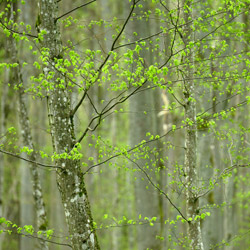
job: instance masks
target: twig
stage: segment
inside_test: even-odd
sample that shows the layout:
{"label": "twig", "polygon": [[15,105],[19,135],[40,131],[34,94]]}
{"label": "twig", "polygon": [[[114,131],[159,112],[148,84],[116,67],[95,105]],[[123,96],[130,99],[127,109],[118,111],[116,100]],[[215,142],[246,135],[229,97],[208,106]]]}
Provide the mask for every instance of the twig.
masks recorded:
{"label": "twig", "polygon": [[[24,234],[25,233],[21,233],[13,232],[14,231],[10,232],[13,233],[17,235],[24,236],[29,238],[33,238],[44,241],[54,244],[58,245],[65,246],[72,248],[73,247],[69,244],[56,242],[54,241],[45,239],[37,236]],[[3,229],[1,230],[5,233],[9,233],[9,230]]]}
{"label": "twig", "polygon": [[[124,97],[122,97],[119,101],[115,103],[106,110],[107,106],[112,102],[110,101],[97,116],[93,117],[85,130],[82,135],[77,141],[79,143],[81,142],[86,135],[89,130],[94,131],[100,125],[102,118],[103,114],[104,115],[112,109],[119,104],[123,103],[124,102],[133,95],[147,82],[147,78],[142,85],[138,87],[128,95]],[[97,124],[96,124],[94,128],[90,129],[91,124],[97,119],[99,119]]]}
{"label": "twig", "polygon": [[118,46],[114,47],[114,50],[127,46],[128,46],[138,43],[142,41],[147,40],[151,38],[159,35],[163,33],[163,31],[160,31],[156,33],[147,37],[143,38],[140,39],[126,44],[122,44]]}
{"label": "twig", "polygon": [[159,191],[159,193],[164,195],[170,203],[178,212],[185,221],[188,222],[188,221],[181,211],[180,210],[171,200],[168,195],[155,184],[154,183],[151,179],[147,173],[143,168],[139,166],[139,164],[129,158],[125,155],[124,155],[128,160],[134,164],[143,172],[150,183],[151,185]]}
{"label": "twig", "polygon": [[88,5],[96,1],[97,0],[93,0],[89,2],[81,5],[71,10],[56,18],[55,21],[56,22],[61,18],[69,14],[78,9]]}
{"label": "twig", "polygon": [[62,168],[60,167],[59,167],[55,165],[48,165],[34,161],[28,159],[15,154],[7,151],[5,151],[1,149],[0,148],[0,152],[17,158],[31,163],[44,167],[49,168]]}
{"label": "twig", "polygon": [[[250,164],[243,164],[241,165],[235,164],[227,168],[225,168],[215,180],[214,184],[212,185],[216,185],[218,182],[218,181],[223,175],[228,173],[232,171],[233,169],[238,168],[243,168],[250,167]],[[214,188],[210,188],[210,189],[201,194],[197,196],[197,199],[201,197],[206,195],[211,192]]]}
{"label": "twig", "polygon": [[5,28],[13,33],[20,34],[18,35],[26,36],[34,38],[39,38],[37,36],[30,34],[27,33],[23,34],[22,32],[16,31],[8,27],[0,20],[0,24]]}
{"label": "twig", "polygon": [[111,48],[108,55],[104,60],[102,64],[100,66],[98,70],[99,73],[108,60],[111,54],[110,52],[114,51],[115,47],[115,45],[118,39],[119,39],[123,32],[130,18],[131,17],[134,10],[135,6],[140,0],[134,1],[136,0],[133,0],[133,4],[131,10],[122,27],[120,31],[113,42],[111,46]]}
{"label": "twig", "polygon": [[73,117],[77,111],[78,109],[81,105],[87,94],[87,90],[85,90],[83,96],[82,97],[78,103],[72,111],[71,109],[70,116],[72,119]]}

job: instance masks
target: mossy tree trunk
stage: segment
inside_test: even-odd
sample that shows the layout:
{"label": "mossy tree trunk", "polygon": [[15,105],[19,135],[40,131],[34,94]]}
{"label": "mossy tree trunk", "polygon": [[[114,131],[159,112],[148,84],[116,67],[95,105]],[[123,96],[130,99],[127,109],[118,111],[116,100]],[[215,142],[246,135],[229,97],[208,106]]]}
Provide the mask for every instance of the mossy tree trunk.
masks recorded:
{"label": "mossy tree trunk", "polygon": [[[47,80],[49,87],[47,92],[48,114],[54,154],[58,155],[71,152],[75,144],[74,124],[71,115],[70,96],[66,84],[61,85],[59,80],[65,80],[62,73],[59,70],[56,65],[63,56],[62,51],[62,45],[59,28],[57,20],[58,14],[58,0],[40,0],[40,14],[39,18],[41,22],[40,28],[41,33],[45,33],[41,42],[43,55],[47,57],[44,67],[44,76]],[[84,181],[84,177],[81,168],[80,160],[67,157],[65,159],[60,157],[56,160],[57,170],[57,182],[61,197],[72,243],[72,249],[76,250],[83,249],[99,249],[99,246],[94,228],[90,207]]]}

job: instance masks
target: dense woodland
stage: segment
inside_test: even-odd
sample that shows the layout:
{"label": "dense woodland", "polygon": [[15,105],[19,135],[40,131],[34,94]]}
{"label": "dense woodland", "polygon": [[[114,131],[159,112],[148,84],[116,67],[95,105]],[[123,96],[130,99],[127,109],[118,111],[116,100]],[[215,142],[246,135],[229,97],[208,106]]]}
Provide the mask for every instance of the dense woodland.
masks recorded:
{"label": "dense woodland", "polygon": [[78,250],[152,250],[188,249],[205,250],[212,249],[243,250],[250,249],[250,165],[249,161],[250,141],[250,0],[85,0],[0,0],[0,7],[0,193],[0,250],[65,250],[69,249]]}

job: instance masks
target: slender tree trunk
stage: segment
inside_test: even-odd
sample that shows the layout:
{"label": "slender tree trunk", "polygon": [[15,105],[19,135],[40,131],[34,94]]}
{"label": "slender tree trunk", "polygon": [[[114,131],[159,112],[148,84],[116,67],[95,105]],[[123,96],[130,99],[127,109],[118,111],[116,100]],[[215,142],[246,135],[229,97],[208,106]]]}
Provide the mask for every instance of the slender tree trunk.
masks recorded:
{"label": "slender tree trunk", "polygon": [[[38,170],[38,165],[34,164],[33,163],[31,169],[31,173],[33,188],[33,196],[35,201],[35,205],[36,221],[37,229],[43,231],[47,229],[47,219],[44,201],[43,198],[43,192],[41,186]],[[32,140],[31,131],[29,121],[28,114],[25,102],[24,89],[21,87],[19,90],[19,116],[23,141],[24,145],[28,147],[31,151],[32,149],[34,151],[30,153],[28,157],[29,159],[35,162],[37,161],[37,157],[34,148]],[[47,241],[39,240],[41,250],[42,249],[48,249]],[[22,82],[21,79],[19,78],[19,82]]]}
{"label": "slender tree trunk", "polygon": [[[132,146],[141,142],[148,132],[155,135],[156,129],[156,125],[155,116],[153,115],[154,107],[153,90],[145,90],[130,98],[130,145]],[[137,218],[140,214],[142,218],[148,217],[149,218],[155,217],[159,220],[160,216],[159,201],[159,193],[149,184],[145,175],[139,168],[137,173],[135,171],[135,200],[136,212]],[[136,231],[137,229],[137,249],[161,249],[161,242],[156,237],[160,232],[160,225],[158,220],[153,227],[146,224],[137,226]],[[132,23],[133,25],[133,29],[140,38],[151,34],[150,33],[148,21],[146,22],[135,18]],[[155,184],[157,181],[155,174],[156,172],[149,159],[142,158],[136,161],[140,168],[144,169],[152,179]],[[151,56],[154,56],[149,52],[145,50],[139,55],[144,58],[145,67],[149,67],[152,60]],[[148,4],[145,2],[143,7],[144,11],[148,11]],[[132,168],[137,168],[134,164]]]}
{"label": "slender tree trunk", "polygon": [[[51,87],[48,93],[48,113],[53,146],[54,153],[59,154],[70,152],[75,143],[75,139],[73,119],[71,119],[70,98],[66,88],[59,88],[57,83],[59,78],[63,77],[54,67],[56,59],[62,58],[62,49],[59,28],[56,19],[58,16],[58,0],[40,0],[40,10],[41,30],[45,30],[47,34],[45,34],[42,43],[43,47],[49,50],[48,57],[48,63],[46,67],[44,67],[45,76],[46,78],[48,72],[53,72],[53,77],[49,80]],[[60,193],[71,238],[72,245],[72,249],[76,250],[85,249],[99,249],[99,246],[94,228],[93,227],[93,222],[83,175],[81,169],[81,164],[79,159],[63,159],[61,158],[56,161],[58,167],[57,172],[57,182]]]}
{"label": "slender tree trunk", "polygon": [[[7,81],[4,81],[3,85],[2,83],[1,96],[1,107],[0,130],[0,136],[1,136],[5,133],[6,127],[6,115],[7,115],[5,111],[6,109],[6,98],[8,91],[8,86]],[[0,157],[0,217],[4,217],[3,197],[4,181],[4,166],[5,162],[4,161],[4,156],[1,152]],[[5,234],[0,234],[0,250],[2,250],[2,246],[4,235]],[[6,71],[8,70],[10,69],[6,69]],[[5,74],[8,75],[8,74],[9,73]]]}
{"label": "slender tree trunk", "polygon": [[[29,160],[36,162],[37,159],[32,140],[31,131],[29,121],[27,108],[25,102],[24,87],[20,85],[19,88],[18,93],[19,115],[19,119],[21,128],[21,132],[23,139],[23,144],[33,151],[28,155]],[[47,230],[47,223],[45,207],[42,194],[42,190],[39,177],[38,171],[38,167],[36,164],[32,164],[31,171],[32,180],[33,186],[33,195],[35,203],[36,221],[38,231],[39,230]],[[16,62],[18,57],[17,50],[17,46],[15,38],[10,37],[10,52],[12,60],[12,63]],[[21,84],[23,81],[20,66],[13,69],[12,77],[13,75],[13,83]],[[10,18],[15,22],[13,12],[17,10],[17,3],[12,3],[11,10]],[[48,249],[47,242],[43,240],[39,240],[39,249]]]}
{"label": "slender tree trunk", "polygon": [[[199,213],[199,200],[197,197],[197,193],[196,189],[198,184],[197,181],[198,177],[197,164],[196,162],[197,158],[197,139],[196,116],[195,87],[193,76],[193,59],[193,53],[191,48],[190,51],[187,55],[185,59],[186,64],[184,84],[184,89],[183,91],[185,99],[185,105],[184,103],[185,113],[186,126],[185,133],[185,163],[186,185],[186,205],[187,217],[192,219],[192,221],[189,221],[188,228],[188,237],[191,242],[190,244],[192,249],[197,250],[203,249],[203,246],[201,234],[200,219],[196,220],[195,218]],[[185,27],[184,30],[184,37],[183,39],[185,47],[191,42],[193,41],[193,34],[189,18],[192,18],[192,10],[193,6],[191,5],[192,1],[188,0],[183,2],[187,7],[184,12]]]}

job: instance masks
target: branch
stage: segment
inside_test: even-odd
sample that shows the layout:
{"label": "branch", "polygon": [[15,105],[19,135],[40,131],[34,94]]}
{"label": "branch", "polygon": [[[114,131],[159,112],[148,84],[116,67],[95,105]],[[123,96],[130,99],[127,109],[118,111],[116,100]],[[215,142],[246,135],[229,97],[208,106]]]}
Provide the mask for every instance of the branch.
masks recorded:
{"label": "branch", "polygon": [[70,116],[72,119],[73,117],[77,111],[78,109],[81,105],[87,94],[87,90],[86,89],[82,97],[78,103],[72,111],[71,109]]}
{"label": "branch", "polygon": [[122,155],[125,155],[136,149],[138,149],[137,148],[149,143],[154,142],[166,136],[170,133],[177,130],[184,128],[185,128],[185,126],[181,126],[174,129],[171,129],[164,134],[160,136],[157,138],[152,139],[147,141],[145,141],[129,149],[124,152],[120,152],[114,155],[103,161],[89,167],[83,174],[84,175],[93,168],[94,168],[98,166],[102,165],[115,158]]}
{"label": "branch", "polygon": [[13,33],[20,34],[18,35],[26,36],[34,38],[39,38],[37,36],[30,34],[26,33],[26,34],[21,33],[23,32],[16,31],[8,27],[0,20],[0,24],[5,28]]}
{"label": "branch", "polygon": [[[124,102],[133,95],[135,94],[135,92],[139,90],[147,81],[146,79],[143,84],[135,89],[135,90],[125,97],[121,97],[119,101],[115,103],[110,107],[106,110],[105,110],[108,106],[114,99],[110,100],[107,105],[103,108],[100,114],[92,118],[90,122],[80,138],[76,141],[79,143],[81,142],[86,135],[89,130],[94,131],[100,125],[102,116],[108,112],[112,109],[119,104],[123,103]],[[98,119],[99,117],[99,120],[95,127],[91,129],[90,127],[94,121],[94,120]]]}
{"label": "branch", "polygon": [[[238,168],[245,168],[250,167],[250,164],[243,164],[241,165],[235,164],[231,166],[224,169],[217,178],[216,178],[214,183],[212,184],[215,185],[216,185],[221,177],[225,174],[226,174],[232,171],[233,169]],[[197,199],[199,199],[199,198],[204,196],[211,192],[214,188],[210,188],[210,189],[201,194],[197,196]]]}
{"label": "branch", "polygon": [[147,37],[139,39],[139,40],[125,44],[124,44],[114,47],[114,50],[118,49],[122,47],[129,46],[140,42],[151,38],[159,35],[163,33],[163,31],[160,31],[156,33]]}
{"label": "branch", "polygon": [[10,156],[15,157],[22,160],[38,165],[43,167],[50,168],[62,168],[55,165],[48,165],[34,161],[28,159],[15,154],[7,151],[5,151],[1,149],[0,148],[0,152],[6,154]]}
{"label": "branch", "polygon": [[[177,127],[174,129],[172,128],[164,134],[158,137],[151,140],[145,141],[129,149],[124,152],[120,152],[110,157],[103,161],[93,165],[88,168],[83,174],[84,175],[91,170],[91,169],[104,164],[108,162],[113,159],[122,155],[127,155],[125,154],[129,153],[137,148],[149,143],[154,142],[168,136],[169,133],[185,128],[188,125],[183,125],[178,127]],[[247,101],[244,101],[231,107],[238,108],[247,103]],[[216,112],[216,114],[219,114],[218,117],[223,116],[219,113],[221,112]],[[230,108],[226,110],[226,112],[230,112],[231,111]],[[213,119],[213,115],[212,113],[210,118],[207,119]],[[222,101],[221,102],[228,100],[228,98]],[[89,127],[88,130],[90,130]],[[242,164],[241,166],[243,166]]]}
{"label": "branch", "polygon": [[111,48],[108,55],[100,66],[98,70],[98,72],[100,72],[104,65],[105,65],[111,54],[110,52],[114,51],[115,47],[115,45],[118,39],[119,39],[123,32],[130,18],[131,17],[134,10],[135,6],[140,0],[134,1],[136,0],[133,0],[133,4],[131,10],[122,27],[120,31],[117,36],[113,42],[111,46]]}
{"label": "branch", "polygon": [[188,220],[186,218],[179,209],[171,200],[167,194],[156,185],[153,182],[147,173],[143,168],[139,166],[139,164],[129,158],[125,155],[124,155],[127,159],[133,163],[144,173],[151,185],[159,191],[159,193],[164,195],[170,203],[178,212],[185,221],[188,222]]}
{"label": "branch", "polygon": [[61,18],[75,11],[80,8],[88,5],[96,1],[97,0],[93,0],[89,2],[81,5],[71,10],[60,16],[55,19],[55,23]]}
{"label": "branch", "polygon": [[[49,242],[49,243],[58,245],[65,246],[72,248],[73,247],[69,244],[64,243],[60,243],[50,240],[45,239],[37,236],[24,234],[25,233],[21,233],[13,232],[13,231],[10,233],[15,233],[13,234],[24,236],[29,238],[33,238],[44,241]],[[1,230],[5,233],[8,233],[9,235],[9,230],[3,229]]]}

